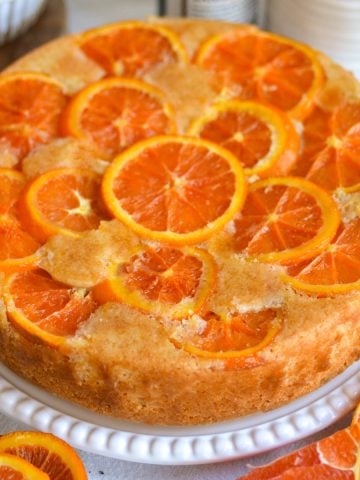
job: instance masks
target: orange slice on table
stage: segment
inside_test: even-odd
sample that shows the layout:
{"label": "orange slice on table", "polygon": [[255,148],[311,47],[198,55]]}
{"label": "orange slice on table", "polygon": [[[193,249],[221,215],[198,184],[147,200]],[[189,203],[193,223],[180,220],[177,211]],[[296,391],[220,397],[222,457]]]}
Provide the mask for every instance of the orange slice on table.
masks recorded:
{"label": "orange slice on table", "polygon": [[100,202],[100,187],[101,177],[95,173],[87,170],[64,168],[50,171],[38,177],[29,184],[19,203],[19,216],[28,231],[40,241],[45,241],[51,236],[58,234],[77,236],[84,231],[96,228],[105,215]]}
{"label": "orange slice on table", "polygon": [[255,364],[260,360],[256,358],[256,354],[269,345],[280,330],[282,322],[278,317],[275,309],[268,309],[258,312],[254,312],[231,314],[217,314],[213,312],[209,312],[203,316],[203,320],[206,324],[200,333],[193,334],[192,332],[187,333],[183,326],[178,328],[177,332],[171,337],[175,344],[180,345],[182,349],[194,355],[210,359],[219,359],[223,360],[238,359],[247,360],[247,364]]}
{"label": "orange slice on table", "polygon": [[176,132],[172,108],[165,100],[161,91],[146,83],[136,79],[114,78],[108,78],[95,83],[82,90],[73,98],[63,116],[62,125],[63,133],[85,140],[89,140],[93,142],[104,152],[111,155],[118,153],[140,140],[156,135]]}
{"label": "orange slice on table", "polygon": [[326,112],[318,106],[304,122],[303,141],[303,151],[294,170],[294,174],[304,176],[326,189],[332,191],[339,187],[350,188],[360,185],[360,102],[349,102],[340,106],[333,112]]}
{"label": "orange slice on table", "polygon": [[17,217],[17,202],[25,184],[25,178],[20,172],[9,169],[0,169],[0,190],[1,194],[0,211],[0,271],[10,271],[29,266],[36,260],[33,254],[39,248],[39,243],[35,240],[24,230]]}
{"label": "orange slice on table", "polygon": [[94,298],[100,303],[105,303],[109,301],[117,301],[128,304],[147,312],[175,318],[185,317],[201,309],[212,292],[216,281],[216,265],[212,256],[204,250],[197,248],[185,247],[181,249],[163,246],[138,248],[137,251],[121,262],[117,262],[111,267],[108,278],[93,289]]}
{"label": "orange slice on table", "polygon": [[303,119],[313,107],[313,101],[323,84],[324,78],[323,72],[315,51],[308,47],[299,43],[274,34],[262,32],[245,32],[241,30],[234,30],[226,33],[213,36],[201,45],[195,57],[195,62],[201,67],[209,71],[218,85],[222,90],[222,94],[225,98],[256,99],[272,104],[280,109],[289,112],[294,118]]}
{"label": "orange slice on table", "polygon": [[335,235],[340,221],[340,217],[336,204],[328,193],[309,181],[295,177],[275,177],[258,181],[249,186],[248,194],[244,207],[235,218],[231,234],[234,249],[239,252],[263,262],[292,263],[312,257],[321,252],[328,246]]}
{"label": "orange slice on table", "polygon": [[[20,460],[28,462],[41,471],[40,474],[51,480],[87,480],[87,475],[81,460],[75,450],[69,445],[57,437],[51,434],[36,432],[19,431],[0,436],[0,453],[4,452],[12,455],[16,455]],[[42,480],[43,477],[39,475],[33,479]]]}
{"label": "orange slice on table", "polygon": [[358,425],[354,425],[346,429],[341,430],[326,438],[306,446],[267,465],[253,469],[251,472],[240,478],[243,480],[359,480],[359,474],[360,429]]}
{"label": "orange slice on table", "polygon": [[226,224],[241,207],[245,196],[245,182],[242,168],[234,155],[225,149],[207,140],[176,136],[159,136],[140,142],[119,155],[105,172],[102,185],[103,197],[108,208],[113,215],[143,237],[177,245],[192,244],[203,241]]}
{"label": "orange slice on table", "polygon": [[40,269],[34,269],[22,272],[18,272],[7,278],[3,293],[9,320],[18,331],[27,338],[44,343],[50,346],[56,347],[65,343],[66,337],[74,334],[79,326],[88,319],[97,306],[85,288],[73,288],[52,279],[48,273]]}
{"label": "orange slice on table", "polygon": [[20,160],[38,145],[46,143],[59,135],[59,122],[61,113],[65,106],[66,101],[61,84],[50,77],[39,73],[29,72],[0,75],[0,146],[3,151],[15,156]]}
{"label": "orange slice on table", "polygon": [[175,33],[166,27],[146,24],[141,22],[129,21],[114,24],[84,32],[79,39],[80,46],[87,56],[94,60],[104,68],[108,74],[132,77],[139,77],[144,75],[150,70],[164,64],[182,62],[187,62],[188,56],[185,48]]}
{"label": "orange slice on table", "polygon": [[288,275],[283,275],[282,279],[296,289],[310,293],[318,294],[319,296],[345,293],[355,290],[360,290],[360,218],[358,217],[345,225],[341,225],[337,236],[331,244],[324,249],[319,255],[309,262],[295,266],[289,269]]}
{"label": "orange slice on table", "polygon": [[213,106],[206,115],[195,120],[190,127],[189,134],[212,141],[230,150],[238,159],[245,169],[245,173],[250,176],[257,175],[261,177],[273,175],[285,175],[295,163],[299,148],[299,137],[291,121],[287,115],[274,107],[264,105],[258,102],[244,102],[233,100],[223,102]]}
{"label": "orange slice on table", "polygon": [[49,480],[50,477],[39,469],[35,467],[28,462],[14,455],[4,454],[0,454],[0,480]]}

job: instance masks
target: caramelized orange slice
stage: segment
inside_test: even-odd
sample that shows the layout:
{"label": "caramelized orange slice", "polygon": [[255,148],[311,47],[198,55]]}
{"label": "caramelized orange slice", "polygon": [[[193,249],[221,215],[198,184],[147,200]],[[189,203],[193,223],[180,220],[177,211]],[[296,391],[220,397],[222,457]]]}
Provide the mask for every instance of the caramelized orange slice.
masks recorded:
{"label": "caramelized orange slice", "polygon": [[101,177],[95,173],[87,170],[65,168],[50,171],[38,177],[29,184],[19,204],[19,216],[28,231],[40,241],[45,241],[51,236],[58,234],[77,236],[84,231],[96,228],[104,216],[101,205],[99,201]]}
{"label": "caramelized orange slice", "polygon": [[347,102],[340,106],[333,112],[326,112],[318,106],[304,122],[303,141],[303,152],[293,172],[298,175],[302,175],[326,189],[332,191],[339,187],[351,188],[360,184],[360,102]]}
{"label": "caramelized orange slice", "polygon": [[315,51],[304,45],[277,35],[264,32],[245,32],[241,30],[233,30],[210,38],[201,45],[195,57],[195,62],[212,74],[216,83],[223,88],[223,96],[245,100],[250,99],[258,99],[271,104],[299,119],[303,119],[313,107],[314,98],[323,84],[323,72]]}
{"label": "caramelized orange slice", "polygon": [[321,252],[328,246],[335,235],[340,222],[340,216],[335,203],[329,194],[314,184],[304,179],[293,177],[275,177],[256,182],[249,186],[249,191],[243,210],[234,218],[234,226],[232,234],[234,247],[237,252],[241,252],[260,261],[267,262],[291,263],[310,258]]}
{"label": "caramelized orange slice", "polygon": [[358,423],[344,430],[339,431],[328,437],[294,452],[277,460],[270,464],[263,467],[256,468],[241,479],[246,480],[358,480],[359,474],[360,429]]}
{"label": "caramelized orange slice", "polygon": [[1,194],[0,211],[0,271],[11,271],[31,265],[35,260],[34,252],[39,248],[39,243],[35,240],[24,230],[17,217],[17,202],[25,184],[25,178],[20,172],[9,169],[0,169],[0,190]]}
{"label": "caramelized orange slice", "polygon": [[105,69],[107,73],[117,75],[131,77],[140,77],[144,75],[150,70],[161,65],[171,63],[184,62],[188,60],[187,52],[176,34],[171,30],[159,25],[150,25],[146,23],[134,21],[128,21],[105,26],[88,31],[82,34],[79,40],[80,46],[87,56],[93,59]]}
{"label": "caramelized orange slice", "polygon": [[244,102],[234,100],[223,102],[213,106],[206,115],[195,120],[188,133],[214,142],[230,150],[238,159],[245,169],[245,173],[250,176],[257,175],[261,177],[275,175],[284,175],[290,170],[296,160],[299,147],[299,137],[292,123],[287,115],[271,106],[266,106],[257,102]]}
{"label": "caramelized orange slice", "polygon": [[44,270],[36,269],[27,271],[18,272],[9,277],[5,284],[3,293],[9,319],[16,329],[27,338],[42,342],[50,346],[57,347],[65,343],[66,337],[74,334],[79,326],[86,321],[97,306],[85,289],[69,287],[52,279]]}
{"label": "caramelized orange slice", "polygon": [[30,466],[36,467],[41,470],[38,477],[31,478],[31,480],[40,480],[44,479],[57,480],[87,480],[87,475],[81,460],[75,450],[69,445],[57,437],[51,434],[36,432],[17,431],[0,437],[0,453],[5,452],[18,457],[24,462],[29,462]]}
{"label": "caramelized orange slice", "polygon": [[1,480],[49,480],[50,477],[39,469],[35,467],[28,462],[16,456],[7,454],[0,454],[0,476]]}
{"label": "caramelized orange slice", "polygon": [[66,100],[61,85],[55,80],[48,76],[38,73],[26,72],[0,75],[0,146],[3,151],[15,155],[18,159],[22,159],[37,145],[46,143],[59,135],[59,122],[61,113],[65,106]]}
{"label": "caramelized orange slice", "polygon": [[338,234],[333,243],[328,246],[319,255],[309,262],[289,268],[288,275],[282,275],[283,280],[299,290],[320,295],[330,295],[344,293],[354,290],[360,290],[360,218],[358,217],[348,224],[340,227]]}
{"label": "caramelized orange slice", "polygon": [[108,278],[93,289],[94,298],[100,303],[111,301],[117,301],[131,305],[144,311],[174,318],[186,317],[191,314],[200,310],[212,292],[216,282],[216,265],[211,255],[202,249],[186,247],[182,249],[162,246],[156,247],[140,248],[132,255],[111,267]]}
{"label": "caramelized orange slice", "polygon": [[180,345],[186,351],[198,356],[210,359],[225,359],[249,358],[256,361],[256,354],[269,345],[279,331],[282,323],[274,309],[269,309],[257,312],[239,313],[233,315],[227,314],[217,314],[213,312],[208,312],[203,318],[205,324],[200,333],[192,334],[188,334],[184,328],[185,334],[180,327],[172,338],[175,343]]}
{"label": "caramelized orange slice", "polygon": [[193,244],[206,239],[214,232],[222,228],[242,205],[245,197],[245,183],[243,171],[235,156],[225,149],[213,143],[200,139],[176,136],[160,136],[140,142],[119,155],[105,172],[102,188],[104,200],[108,208],[113,215],[143,237],[178,245]]}
{"label": "caramelized orange slice", "polygon": [[110,155],[118,153],[140,140],[156,135],[176,132],[172,108],[165,100],[161,91],[146,83],[136,79],[114,78],[108,78],[92,84],[77,94],[70,103],[63,116],[62,127],[63,133],[82,139],[92,141],[104,152]]}

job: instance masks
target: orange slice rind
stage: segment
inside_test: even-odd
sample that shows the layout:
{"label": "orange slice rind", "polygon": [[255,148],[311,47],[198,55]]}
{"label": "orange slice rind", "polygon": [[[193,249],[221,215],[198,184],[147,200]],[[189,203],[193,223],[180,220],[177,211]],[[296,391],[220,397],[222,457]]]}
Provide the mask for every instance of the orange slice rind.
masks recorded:
{"label": "orange slice rind", "polygon": [[152,25],[138,21],[127,21],[96,28],[83,33],[79,37],[79,45],[86,54],[98,63],[110,74],[130,77],[143,75],[162,64],[171,62],[188,63],[187,51],[176,34],[172,30],[160,25]]}
{"label": "orange slice rind", "polygon": [[34,480],[41,480],[47,478],[51,480],[61,479],[72,480],[87,480],[87,475],[83,464],[80,458],[74,449],[68,444],[59,438],[51,434],[31,431],[19,431],[6,434],[0,437],[0,453],[5,452],[17,457],[23,462],[29,463],[32,467],[41,470],[38,477],[34,477]]}
{"label": "orange slice rind", "polygon": [[201,309],[208,299],[214,288],[216,280],[216,265],[212,256],[205,249],[186,247],[179,249],[168,247],[138,247],[121,262],[116,262],[110,269],[108,278],[93,288],[94,299],[101,303],[116,301],[127,304],[146,312],[173,318],[185,318]]}
{"label": "orange slice rind", "polygon": [[[243,253],[251,259],[263,262],[287,264],[310,258],[321,252],[328,246],[335,235],[340,222],[340,216],[335,202],[327,192],[311,182],[297,177],[273,177],[255,182],[249,186],[247,199],[243,209],[235,219],[235,248],[238,252]],[[236,235],[240,235],[240,240],[236,239]],[[278,246],[278,250],[273,249]]]}
{"label": "orange slice rind", "polygon": [[288,172],[296,160],[296,156],[299,148],[299,137],[292,123],[286,114],[277,109],[257,102],[229,100],[217,104],[210,108],[207,114],[193,121],[189,129],[189,135],[200,137],[213,141],[232,151],[237,157],[244,167],[245,174],[249,176],[256,175],[261,176],[282,175]]}
{"label": "orange slice rind", "polygon": [[19,480],[50,480],[50,477],[45,473],[28,462],[14,455],[0,453],[0,478],[4,480],[10,480],[14,479]]}
{"label": "orange slice rind", "polygon": [[226,224],[242,206],[245,196],[245,182],[243,170],[236,158],[231,152],[211,142],[201,139],[177,136],[160,136],[142,141],[131,147],[118,156],[108,168],[103,178],[102,191],[105,204],[113,215],[142,237],[174,245],[194,244],[203,241]]}
{"label": "orange slice rind", "polygon": [[272,33],[262,32],[246,32],[239,30],[235,30],[211,37],[200,46],[195,57],[195,61],[199,66],[208,70],[214,74],[215,78],[223,88],[222,97],[228,97],[246,99],[257,99],[274,105],[281,109],[289,112],[292,117],[301,120],[312,110],[314,101],[324,81],[323,71],[315,51],[305,45]]}

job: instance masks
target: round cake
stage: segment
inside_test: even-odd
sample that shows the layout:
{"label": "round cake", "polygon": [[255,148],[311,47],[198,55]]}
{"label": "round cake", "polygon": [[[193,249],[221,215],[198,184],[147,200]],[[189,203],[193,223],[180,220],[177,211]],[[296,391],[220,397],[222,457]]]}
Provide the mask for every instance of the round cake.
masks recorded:
{"label": "round cake", "polygon": [[102,414],[148,423],[172,425],[211,423],[276,408],[320,387],[360,357],[360,83],[349,73],[310,47],[251,26],[209,21],[153,18],[145,22],[131,21],[113,24],[55,40],[15,62],[0,75],[0,360],[19,375],[50,392]]}

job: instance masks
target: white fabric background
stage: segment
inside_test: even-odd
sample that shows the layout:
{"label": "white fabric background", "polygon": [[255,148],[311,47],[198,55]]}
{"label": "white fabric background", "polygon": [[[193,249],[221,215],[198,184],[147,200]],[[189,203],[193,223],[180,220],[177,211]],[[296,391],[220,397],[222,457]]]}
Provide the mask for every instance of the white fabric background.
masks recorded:
{"label": "white fabric background", "polygon": [[[217,464],[194,466],[163,466],[147,465],[116,460],[79,451],[84,462],[89,476],[89,480],[170,480],[174,479],[179,480],[234,480],[248,471],[247,465],[262,465],[266,463],[306,444],[319,439],[339,429],[346,427],[350,422],[351,416],[347,416],[329,428],[312,437],[292,444],[286,447],[255,457],[225,463]],[[29,429],[25,424],[18,423],[11,419],[0,414],[0,435],[12,431]]]}

